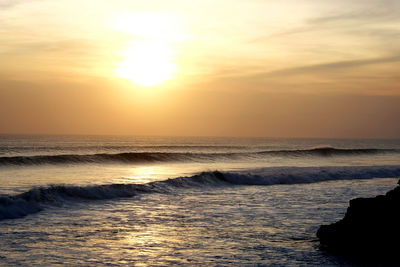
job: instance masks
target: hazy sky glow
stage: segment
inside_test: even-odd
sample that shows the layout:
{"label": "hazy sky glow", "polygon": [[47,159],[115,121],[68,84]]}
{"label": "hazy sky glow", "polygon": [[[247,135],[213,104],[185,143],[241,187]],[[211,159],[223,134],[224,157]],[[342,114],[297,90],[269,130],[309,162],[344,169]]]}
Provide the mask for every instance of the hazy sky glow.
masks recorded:
{"label": "hazy sky glow", "polygon": [[343,137],[400,138],[400,1],[340,0],[331,1],[319,0],[274,1],[262,0],[179,1],[175,0],[144,1],[60,0],[0,0],[0,133],[180,135],[298,137]]}

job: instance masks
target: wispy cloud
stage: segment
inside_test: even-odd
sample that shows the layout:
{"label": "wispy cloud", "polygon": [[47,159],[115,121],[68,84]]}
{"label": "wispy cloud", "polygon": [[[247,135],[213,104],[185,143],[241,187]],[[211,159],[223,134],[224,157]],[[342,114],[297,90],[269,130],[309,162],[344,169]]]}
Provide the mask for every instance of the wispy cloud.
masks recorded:
{"label": "wispy cloud", "polygon": [[332,24],[344,24],[354,22],[358,23],[359,22],[371,23],[381,21],[386,21],[399,20],[399,14],[400,4],[398,1],[387,0],[381,1],[360,6],[351,10],[345,10],[347,11],[340,10],[333,13],[322,16],[311,18],[307,20],[307,23],[311,25]]}
{"label": "wispy cloud", "polygon": [[7,9],[15,7],[21,4],[36,1],[41,1],[39,0],[0,0],[0,12],[5,9]]}
{"label": "wispy cloud", "polygon": [[[212,78],[222,86],[228,84],[230,88],[254,90],[285,93],[303,93],[322,94],[326,93],[341,94],[382,95],[400,95],[400,74],[396,70],[400,68],[400,53],[388,56],[372,58],[336,61],[290,67],[269,71],[263,71],[259,69],[247,69],[238,67],[237,71],[220,73]],[[241,68],[242,73],[238,72]]]}
{"label": "wispy cloud", "polygon": [[6,8],[10,8],[18,4],[21,1],[13,0],[1,0],[0,3],[0,7],[1,9]]}
{"label": "wispy cloud", "polygon": [[7,55],[22,55],[26,53],[53,53],[57,54],[59,53],[72,55],[77,56],[82,56],[86,54],[90,51],[92,51],[97,47],[87,40],[79,39],[66,39],[64,40],[55,40],[43,41],[27,40],[23,40],[9,41],[7,44],[7,49],[3,49],[0,54]]}
{"label": "wispy cloud", "polygon": [[400,55],[394,55],[392,56],[384,57],[369,59],[349,60],[332,62],[320,64],[302,66],[284,69],[259,74],[255,75],[260,77],[277,76],[285,76],[302,74],[309,73],[325,72],[329,71],[346,69],[351,68],[355,68],[368,65],[380,64],[387,63],[400,62]]}
{"label": "wispy cloud", "polygon": [[[400,23],[400,1],[385,0],[385,1],[376,2],[355,7],[349,6],[349,10],[338,9],[306,19],[301,24],[300,26],[288,28],[268,35],[260,36],[250,40],[250,42],[264,42],[272,39],[281,38],[287,36],[302,34],[311,32],[326,31],[352,31],[352,29],[357,30],[358,33],[362,33],[365,31],[371,32],[373,29],[375,33],[379,34],[380,31],[385,30],[384,27],[392,24],[396,24]],[[400,30],[391,29],[394,31],[399,32]],[[369,26],[374,26],[372,30]]]}

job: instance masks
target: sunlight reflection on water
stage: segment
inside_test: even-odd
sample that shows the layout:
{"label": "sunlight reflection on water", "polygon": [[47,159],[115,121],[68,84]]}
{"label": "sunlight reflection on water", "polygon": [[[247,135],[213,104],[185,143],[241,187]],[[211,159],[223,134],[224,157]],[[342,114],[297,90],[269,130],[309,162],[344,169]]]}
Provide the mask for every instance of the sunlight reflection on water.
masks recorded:
{"label": "sunlight reflection on water", "polygon": [[395,186],[397,179],[373,179],[366,180],[331,182],[297,185],[250,186],[239,186],[190,189],[179,189],[166,195],[156,193],[115,200],[87,202],[67,202],[61,207],[47,209],[39,213],[17,220],[6,220],[1,222],[0,227],[1,264],[8,265],[12,264],[33,265],[49,264],[96,265],[114,265],[121,266],[133,264],[160,265],[183,264],[206,264],[239,265],[252,263],[285,265],[310,264],[314,265],[341,264],[340,259],[327,256],[318,249],[315,232],[320,224],[332,222],[343,216],[350,198],[358,196],[372,196],[387,191]]}

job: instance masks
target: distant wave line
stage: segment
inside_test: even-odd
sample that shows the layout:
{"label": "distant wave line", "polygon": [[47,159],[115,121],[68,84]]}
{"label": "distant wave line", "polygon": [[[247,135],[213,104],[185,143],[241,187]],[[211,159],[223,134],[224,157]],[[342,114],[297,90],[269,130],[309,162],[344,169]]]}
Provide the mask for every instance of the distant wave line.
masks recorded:
{"label": "distant wave line", "polygon": [[179,152],[128,152],[112,154],[113,153],[85,154],[70,154],[48,155],[22,156],[0,157],[0,166],[13,165],[23,166],[26,165],[62,164],[97,163],[135,163],[158,162],[207,162],[219,159],[233,160],[237,159],[256,158],[262,158],[266,156],[296,157],[307,156],[327,157],[332,156],[372,155],[390,153],[400,153],[400,149],[346,149],[327,147],[299,150],[272,150],[252,152],[235,152],[201,153]]}

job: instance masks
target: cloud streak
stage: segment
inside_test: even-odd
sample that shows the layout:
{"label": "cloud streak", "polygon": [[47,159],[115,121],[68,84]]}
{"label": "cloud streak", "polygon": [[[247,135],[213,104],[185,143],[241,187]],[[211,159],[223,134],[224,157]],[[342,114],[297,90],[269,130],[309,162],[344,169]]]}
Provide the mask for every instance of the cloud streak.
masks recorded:
{"label": "cloud streak", "polygon": [[1,12],[3,8],[3,10],[13,8],[24,3],[26,3],[36,1],[42,1],[40,0],[0,0],[0,12]]}
{"label": "cloud streak", "polygon": [[362,66],[379,64],[392,63],[400,62],[400,55],[395,55],[391,56],[371,59],[346,60],[312,65],[296,67],[278,70],[256,75],[260,77],[281,76],[295,75],[302,74],[323,72],[327,72],[335,70],[340,70],[344,69],[362,67]]}
{"label": "cloud streak", "polygon": [[[386,0],[367,5],[363,5],[360,7],[352,7],[352,9],[344,11],[341,9],[332,12],[326,12],[325,14],[308,18],[303,21],[301,26],[294,27],[276,32],[268,35],[258,37],[250,40],[250,42],[264,42],[273,39],[281,38],[289,36],[313,32],[328,31],[340,31],[344,32],[349,31],[361,33],[367,31],[379,34],[387,26],[400,24],[400,2]],[[373,25],[373,29],[368,28]],[[394,29],[398,29],[398,27],[394,27]],[[391,30],[398,32],[398,30]]]}

